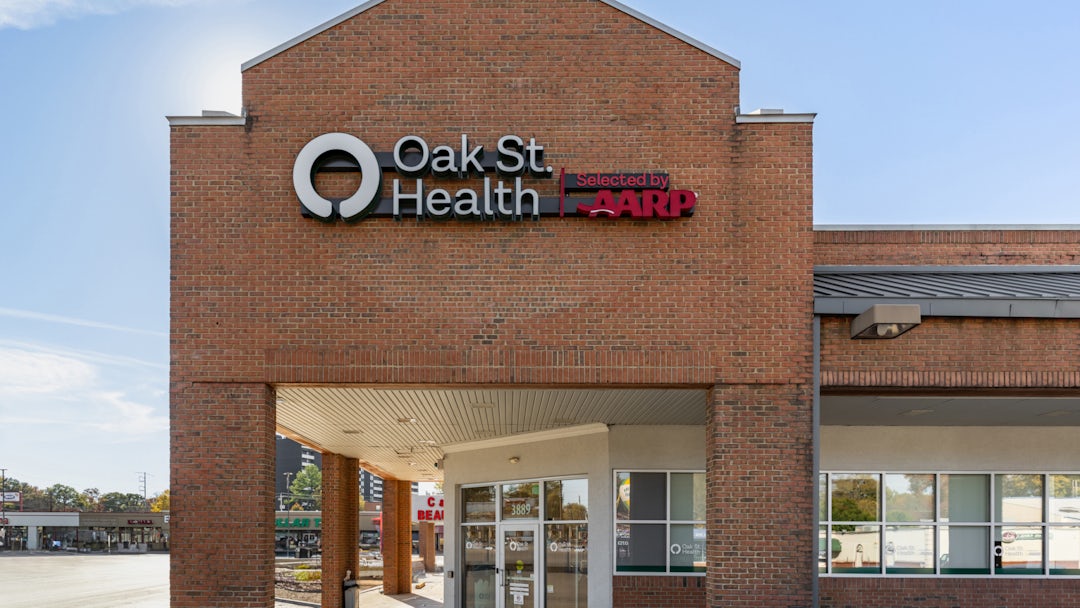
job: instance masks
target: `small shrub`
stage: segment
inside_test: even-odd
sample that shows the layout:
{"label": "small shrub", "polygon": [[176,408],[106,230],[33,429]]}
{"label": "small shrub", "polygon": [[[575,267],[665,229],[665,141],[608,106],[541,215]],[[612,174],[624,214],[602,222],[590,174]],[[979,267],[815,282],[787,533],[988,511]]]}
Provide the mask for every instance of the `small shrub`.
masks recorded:
{"label": "small shrub", "polygon": [[301,563],[301,564],[296,565],[295,569],[298,570],[307,570],[313,568],[313,565],[305,563]]}
{"label": "small shrub", "polygon": [[296,572],[295,577],[298,582],[310,582],[321,581],[321,571],[307,570],[309,571],[302,571]]}

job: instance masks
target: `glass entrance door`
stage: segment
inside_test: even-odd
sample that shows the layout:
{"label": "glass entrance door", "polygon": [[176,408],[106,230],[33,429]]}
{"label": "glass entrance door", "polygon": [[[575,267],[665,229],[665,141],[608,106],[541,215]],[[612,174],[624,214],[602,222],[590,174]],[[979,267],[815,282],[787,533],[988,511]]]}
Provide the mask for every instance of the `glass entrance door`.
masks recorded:
{"label": "glass entrance door", "polygon": [[498,608],[542,608],[543,602],[538,597],[538,579],[537,568],[538,554],[539,524],[535,523],[521,524],[515,523],[499,525],[500,578],[501,590],[498,595],[499,601]]}

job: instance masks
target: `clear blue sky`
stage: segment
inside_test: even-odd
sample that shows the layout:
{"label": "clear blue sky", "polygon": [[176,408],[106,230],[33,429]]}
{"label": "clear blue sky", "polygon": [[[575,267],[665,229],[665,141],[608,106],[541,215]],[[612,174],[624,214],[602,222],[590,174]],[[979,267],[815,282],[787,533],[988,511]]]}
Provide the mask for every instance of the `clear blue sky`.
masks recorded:
{"label": "clear blue sky", "polygon": [[[57,483],[115,491],[139,491],[138,473],[147,472],[150,495],[168,487],[168,115],[197,115],[202,109],[241,110],[239,64],[357,5],[345,0],[0,0],[0,256],[0,466],[21,480],[43,487]],[[742,61],[742,109],[783,108],[789,112],[815,112],[817,223],[922,224],[1080,224],[1080,3],[971,1],[845,2],[677,0],[629,0],[627,4]]]}

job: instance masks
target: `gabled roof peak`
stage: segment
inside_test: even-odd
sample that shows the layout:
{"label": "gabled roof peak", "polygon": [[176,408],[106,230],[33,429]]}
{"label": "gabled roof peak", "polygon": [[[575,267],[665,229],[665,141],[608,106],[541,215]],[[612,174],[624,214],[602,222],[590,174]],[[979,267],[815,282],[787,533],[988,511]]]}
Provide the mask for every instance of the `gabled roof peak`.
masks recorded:
{"label": "gabled roof peak", "polygon": [[[386,1],[387,0],[371,0],[356,7],[242,64],[241,71],[245,71],[337,25]],[[614,0],[595,0],[612,7],[638,20],[664,32],[704,52],[737,68],[742,67],[739,61],[724,53],[621,3]]]}

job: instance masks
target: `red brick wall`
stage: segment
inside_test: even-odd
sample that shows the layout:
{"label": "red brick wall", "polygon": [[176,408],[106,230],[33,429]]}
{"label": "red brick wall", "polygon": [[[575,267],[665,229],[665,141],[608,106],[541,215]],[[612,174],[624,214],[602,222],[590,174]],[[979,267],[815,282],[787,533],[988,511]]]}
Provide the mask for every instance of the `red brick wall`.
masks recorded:
{"label": "red brick wall", "polygon": [[868,578],[829,578],[820,580],[820,608],[896,608],[900,606],[907,608],[1074,608],[1080,604],[1080,586],[1074,580],[968,579],[901,578],[895,579]]}
{"label": "red brick wall", "polygon": [[[597,1],[462,1],[390,0],[244,72],[245,127],[172,127],[172,375],[175,383],[343,383],[711,386],[728,383],[743,395],[738,429],[714,415],[710,447],[741,446],[748,461],[775,462],[780,451],[736,432],[775,432],[782,414],[795,429],[805,429],[811,415],[804,388],[811,380],[812,132],[809,124],[736,124],[738,69]],[[666,171],[674,187],[698,192],[695,216],[669,221],[596,221],[552,218],[516,223],[419,222],[372,218],[351,224],[304,219],[290,181],[294,156],[313,137],[332,130],[356,134],[377,151],[388,151],[403,134],[418,134],[432,145],[459,143],[462,132],[492,153],[498,137],[512,132],[545,145],[548,165],[573,171]],[[807,494],[777,519],[787,525],[806,518],[793,512],[810,496],[809,436],[783,444],[787,459],[774,476],[778,487]],[[808,598],[809,563],[785,566],[756,597]],[[760,521],[731,510],[720,525],[750,536]],[[755,489],[741,481],[738,489],[711,487],[712,501],[751,496]],[[717,584],[709,587],[714,604],[746,590]],[[721,560],[709,574],[729,581],[741,565]],[[557,193],[556,179],[530,185],[547,197]],[[215,510],[232,510],[244,497],[226,495]],[[174,393],[174,417],[185,413],[187,395]],[[789,551],[810,551],[809,531]],[[186,597],[187,583],[177,576],[172,593]],[[233,563],[223,556],[210,561],[226,573]],[[348,185],[329,178],[324,187],[344,191]],[[772,540],[779,527],[761,531]],[[766,399],[760,411],[750,399]]]}
{"label": "red brick wall", "polygon": [[1080,385],[1080,323],[1070,319],[992,319],[929,317],[917,328],[894,340],[850,340],[850,317],[824,317],[822,323],[821,382],[825,392],[846,388],[871,387],[878,389],[920,388],[944,390],[1013,389],[1077,389]]}
{"label": "red brick wall", "polygon": [[623,608],[685,608],[704,607],[706,603],[705,582],[704,577],[681,577],[671,576],[667,577],[647,576],[619,576],[613,578],[613,605]]}
{"label": "red brick wall", "polygon": [[707,506],[708,606],[807,606],[811,604],[814,545],[812,466],[812,385],[759,385],[716,385],[710,395],[711,405],[707,425],[707,479],[709,500]]}
{"label": "red brick wall", "polygon": [[203,608],[210,606],[261,607],[272,605],[274,578],[274,519],[275,429],[273,392],[262,384],[173,383],[171,387],[171,444],[170,581],[171,607]]}
{"label": "red brick wall", "polygon": [[821,230],[814,233],[815,265],[1080,265],[1080,231],[1058,230],[899,230],[843,231]]}

